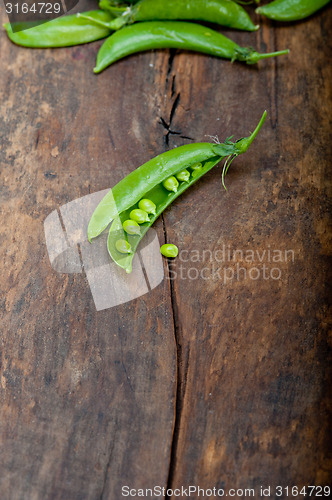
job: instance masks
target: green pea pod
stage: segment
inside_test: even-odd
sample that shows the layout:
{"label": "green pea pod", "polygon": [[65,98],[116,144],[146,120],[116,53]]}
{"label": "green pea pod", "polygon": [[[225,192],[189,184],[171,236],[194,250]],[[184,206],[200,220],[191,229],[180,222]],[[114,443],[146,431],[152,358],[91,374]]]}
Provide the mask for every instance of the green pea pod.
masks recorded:
{"label": "green pea pod", "polygon": [[[226,173],[230,164],[234,158],[248,149],[265,121],[266,115],[266,110],[255,130],[249,137],[243,138],[233,143],[228,139],[222,144],[198,143],[182,146],[166,152],[156,157],[139,167],[124,178],[109,191],[96,208],[90,220],[88,227],[88,237],[89,241],[99,235],[111,222],[108,238],[108,251],[112,259],[130,274],[132,267],[132,260],[138,245],[144,235],[158,217],[172,202],[201,177],[219,163],[222,159],[227,158],[223,168],[222,179]],[[150,220],[140,225],[140,233],[135,235],[126,234],[123,228],[123,222],[129,219],[130,212],[137,207],[141,199],[151,200],[156,207],[155,214],[150,215]],[[176,192],[167,191],[162,184],[168,178],[197,163],[201,163],[202,167],[196,176],[191,176],[187,182],[181,182]],[[126,254],[117,250],[119,240],[128,241],[132,253]]]}
{"label": "green pea pod", "polygon": [[261,14],[271,19],[279,21],[294,21],[306,18],[314,13],[329,3],[331,0],[275,0],[268,4],[257,8],[255,13]]}
{"label": "green pea pod", "polygon": [[111,35],[103,44],[98,52],[96,65],[94,72],[99,73],[114,62],[133,53],[154,49],[169,48],[174,48],[201,52],[218,57],[229,59],[233,61],[237,60],[252,64],[256,63],[261,59],[287,54],[290,51],[286,50],[265,54],[261,54],[250,48],[245,48],[241,47],[231,40],[223,35],[211,29],[201,25],[193,23],[169,21],[160,22],[156,21],[139,23],[125,27]]}
{"label": "green pea pod", "polygon": [[[259,26],[254,24],[251,20],[247,12],[239,5],[231,0],[199,0],[141,0],[134,5],[122,9],[122,13],[112,23],[112,29],[118,29],[127,24],[131,24],[135,22],[159,20],[192,20],[209,22],[236,29],[251,31],[257,30]],[[103,0],[100,4],[100,7],[108,10],[114,14],[114,3]]]}
{"label": "green pea pod", "polygon": [[110,13],[100,10],[95,10],[84,13],[89,19],[77,17],[76,15],[63,16],[41,24],[35,21],[22,23],[18,25],[23,31],[13,32],[9,22],[4,25],[7,31],[8,36],[12,42],[19,45],[32,48],[62,47],[82,44],[94,41],[109,36],[111,29],[104,23],[109,23],[113,18]]}

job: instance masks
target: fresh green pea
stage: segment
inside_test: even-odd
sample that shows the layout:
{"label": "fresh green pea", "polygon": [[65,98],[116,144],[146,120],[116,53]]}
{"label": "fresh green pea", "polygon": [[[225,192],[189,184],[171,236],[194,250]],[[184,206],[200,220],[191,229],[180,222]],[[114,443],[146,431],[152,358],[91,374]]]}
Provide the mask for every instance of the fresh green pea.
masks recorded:
{"label": "fresh green pea", "polygon": [[123,239],[120,239],[116,241],[115,246],[118,252],[125,254],[133,253],[130,245],[127,241]]}
{"label": "fresh green pea", "polygon": [[139,224],[135,221],[130,219],[123,221],[123,228],[128,234],[135,235],[139,235],[140,233],[140,229]]}
{"label": "fresh green pea", "polygon": [[185,169],[180,172],[176,174],[176,178],[180,181],[184,182],[188,182],[190,177],[190,172],[186,169]]}
{"label": "fresh green pea", "polygon": [[195,178],[201,173],[202,169],[202,163],[196,163],[190,167],[192,170],[192,174],[193,178]]}
{"label": "fresh green pea", "polygon": [[130,212],[130,219],[137,222],[139,224],[146,223],[144,222],[149,222],[150,220],[147,212],[141,209],[135,209]]}
{"label": "fresh green pea", "polygon": [[140,209],[146,212],[146,213],[155,215],[156,213],[156,205],[151,200],[147,199],[143,199],[139,201],[138,205],[139,209]]}
{"label": "fresh green pea", "polygon": [[160,250],[162,255],[169,258],[175,258],[178,254],[178,248],[176,245],[172,244],[165,244],[161,246]]}
{"label": "fresh green pea", "polygon": [[168,177],[162,184],[164,187],[166,189],[169,191],[177,192],[179,185],[179,183],[175,176]]}

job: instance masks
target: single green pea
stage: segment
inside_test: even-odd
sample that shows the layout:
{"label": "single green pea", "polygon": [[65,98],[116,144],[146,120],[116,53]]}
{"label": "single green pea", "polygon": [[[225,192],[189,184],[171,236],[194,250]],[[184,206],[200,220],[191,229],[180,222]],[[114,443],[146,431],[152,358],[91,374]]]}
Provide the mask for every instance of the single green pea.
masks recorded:
{"label": "single green pea", "polygon": [[135,221],[139,224],[141,224],[145,222],[149,222],[150,220],[147,212],[141,209],[135,209],[130,212],[130,219]]}
{"label": "single green pea", "polygon": [[178,180],[173,176],[172,176],[163,181],[162,185],[169,191],[177,192],[179,184]]}
{"label": "single green pea", "polygon": [[139,235],[140,233],[140,229],[139,225],[136,221],[129,219],[125,221],[124,220],[123,226],[124,230],[129,234],[134,235]]}
{"label": "single green pea", "polygon": [[190,172],[186,169],[185,169],[180,172],[176,174],[176,177],[179,181],[188,182],[190,177]]}
{"label": "single green pea", "polygon": [[146,213],[156,215],[156,206],[151,200],[147,199],[142,199],[138,204],[139,209],[144,210]]}
{"label": "single green pea", "polygon": [[115,246],[118,252],[125,254],[128,254],[132,253],[132,250],[130,245],[126,240],[122,239],[116,241]]}
{"label": "single green pea", "polygon": [[194,178],[198,176],[201,173],[202,169],[202,163],[196,163],[190,167],[192,170],[192,175]]}
{"label": "single green pea", "polygon": [[176,245],[172,244],[165,244],[161,246],[160,250],[162,255],[166,257],[173,258],[175,258],[178,254],[178,248]]}

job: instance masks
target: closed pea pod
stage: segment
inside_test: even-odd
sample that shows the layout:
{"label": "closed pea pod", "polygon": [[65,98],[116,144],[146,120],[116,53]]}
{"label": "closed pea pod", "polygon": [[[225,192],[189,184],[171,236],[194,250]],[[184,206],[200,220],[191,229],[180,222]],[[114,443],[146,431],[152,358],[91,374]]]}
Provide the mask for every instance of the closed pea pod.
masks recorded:
{"label": "closed pea pod", "polygon": [[[196,143],[178,147],[156,157],[139,167],[124,178],[104,197],[95,210],[88,225],[88,237],[89,241],[98,236],[111,223],[108,236],[107,245],[108,251],[112,259],[129,274],[131,271],[134,254],[141,239],[158,217],[173,201],[224,158],[230,160],[245,152],[253,141],[265,120],[266,111],[262,117],[254,132],[249,137],[243,138],[233,143],[229,140],[222,144]],[[150,221],[139,225],[140,233],[130,234],[125,227],[131,212],[143,198],[151,201],[156,207],[155,214],[150,217]],[[181,182],[176,192],[167,192],[162,183],[171,177],[197,163],[201,163],[202,166],[197,177],[190,176],[189,182]],[[117,250],[117,242],[121,239],[128,240],[133,253],[126,255]],[[223,176],[226,170],[227,164],[224,165]],[[124,229],[127,233],[125,236]]]}
{"label": "closed pea pod", "polygon": [[257,8],[255,13],[261,14],[271,19],[279,21],[294,21],[306,18],[314,13],[329,3],[331,0],[275,0],[268,4]]}
{"label": "closed pea pod", "polygon": [[99,10],[85,12],[87,18],[79,17],[75,14],[61,17],[51,20],[46,23],[38,24],[38,22],[17,23],[17,27],[21,27],[22,31],[13,32],[10,24],[6,22],[5,26],[8,36],[12,42],[19,45],[32,48],[41,48],[62,47],[82,44],[108,37],[111,31],[107,24],[114,18],[109,13],[101,10]]}
{"label": "closed pea pod", "polygon": [[248,64],[254,64],[263,59],[275,56],[287,54],[290,51],[286,50],[265,54],[261,54],[250,48],[243,48],[225,36],[207,27],[192,23],[171,21],[160,22],[152,21],[127,26],[108,37],[101,47],[98,53],[96,65],[94,72],[99,73],[114,62],[131,54],[142,51],[165,48],[176,48],[201,52],[218,57],[246,62]]}
{"label": "closed pea pod", "polygon": [[[127,24],[137,22],[159,20],[189,20],[209,22],[236,29],[251,31],[257,30],[259,26],[254,24],[245,10],[235,2],[231,0],[141,0],[134,5],[129,7],[124,7],[122,13],[111,24],[112,29],[118,29]],[[108,10],[113,13],[117,13],[114,9],[114,2],[105,0],[99,4],[101,8]]]}

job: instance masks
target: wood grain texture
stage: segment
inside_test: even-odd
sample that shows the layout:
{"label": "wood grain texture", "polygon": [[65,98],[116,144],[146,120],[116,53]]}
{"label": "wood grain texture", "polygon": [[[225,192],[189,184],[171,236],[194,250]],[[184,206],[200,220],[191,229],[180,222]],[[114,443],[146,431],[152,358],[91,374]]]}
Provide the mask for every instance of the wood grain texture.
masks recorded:
{"label": "wood grain texture", "polygon": [[[328,484],[330,476],[329,417],[331,409],[328,322],[328,293],[330,244],[328,226],[330,191],[329,183],[331,79],[329,29],[331,25],[331,8],[303,22],[289,26],[263,22],[259,33],[226,32],[239,43],[264,50],[292,49],[289,56],[250,67],[197,54],[172,51],[147,52],[122,60],[97,76],[91,72],[100,43],[58,50],[30,50],[11,45],[4,32],[0,31],[0,142],[0,202],[2,221],[0,232],[0,317],[2,326],[0,500],[119,500],[123,484],[142,489],[159,485],[172,488],[194,484],[201,487],[248,488],[263,485]],[[167,240],[186,252],[169,266],[164,262],[165,280],[148,294],[118,307],[96,312],[85,274],[57,274],[49,265],[42,224],[49,213],[72,200],[112,186],[133,169],[168,148],[218,135],[221,141],[232,134],[240,138],[253,129],[265,108],[269,118],[249,152],[235,160],[227,177],[228,192],[222,190],[220,169],[214,169],[169,208],[155,226],[161,243]],[[254,262],[242,261],[239,252],[229,260],[227,251],[257,252]],[[263,278],[262,265],[280,270],[280,279]],[[279,263],[268,258],[275,250],[292,252]]]}

